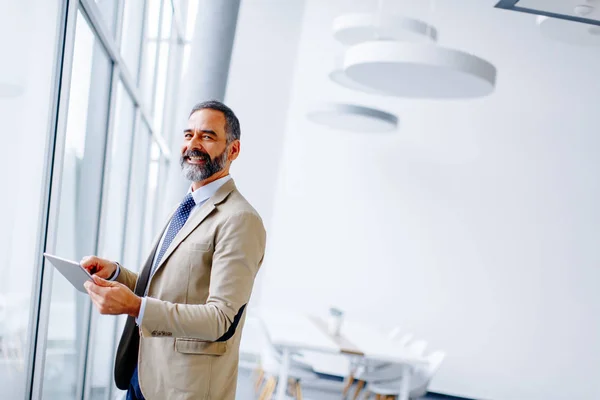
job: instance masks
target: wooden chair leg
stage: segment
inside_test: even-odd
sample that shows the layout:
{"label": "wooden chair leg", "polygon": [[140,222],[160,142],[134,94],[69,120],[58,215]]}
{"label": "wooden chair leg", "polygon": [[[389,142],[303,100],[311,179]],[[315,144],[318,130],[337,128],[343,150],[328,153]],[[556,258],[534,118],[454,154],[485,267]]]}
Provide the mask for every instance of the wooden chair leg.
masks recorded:
{"label": "wooden chair leg", "polygon": [[266,400],[270,399],[275,389],[277,383],[277,379],[274,377],[270,377],[267,381],[259,397],[259,400]]}
{"label": "wooden chair leg", "polygon": [[382,397],[380,394],[376,394],[375,400],[376,399],[377,400],[381,400],[381,396]]}
{"label": "wooden chair leg", "polygon": [[359,379],[356,390],[353,397],[353,400],[357,400],[360,394],[366,383],[365,381]]}
{"label": "wooden chair leg", "polygon": [[299,380],[295,382],[295,384],[296,394],[295,392],[296,398],[298,400],[303,400],[303,396],[300,382]]}
{"label": "wooden chair leg", "polygon": [[353,375],[352,374],[348,376],[348,377],[342,393],[344,398],[347,396],[349,390],[354,382],[355,379]]}
{"label": "wooden chair leg", "polygon": [[257,372],[257,376],[255,382],[255,393],[258,392],[258,391],[262,384],[264,379],[264,370],[260,369]]}

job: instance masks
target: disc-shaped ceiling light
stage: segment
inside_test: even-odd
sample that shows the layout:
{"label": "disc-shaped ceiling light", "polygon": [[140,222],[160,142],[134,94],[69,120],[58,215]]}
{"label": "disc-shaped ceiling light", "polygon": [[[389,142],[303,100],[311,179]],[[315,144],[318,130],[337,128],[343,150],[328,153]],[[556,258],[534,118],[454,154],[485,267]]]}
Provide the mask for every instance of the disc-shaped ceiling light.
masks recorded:
{"label": "disc-shaped ceiling light", "polygon": [[579,23],[542,16],[537,16],[537,24],[543,36],[548,38],[554,40],[570,44],[590,46],[600,46],[600,26]]}
{"label": "disc-shaped ceiling light", "polygon": [[493,91],[496,78],[496,69],[491,63],[470,54],[430,44],[421,44],[387,41],[371,41],[355,45],[347,49],[344,60],[344,72],[350,79],[363,86],[395,96],[413,98],[469,98],[487,95]]}
{"label": "disc-shaped ceiling light", "polygon": [[337,17],[333,23],[333,36],[344,45],[350,46],[367,41],[376,40],[386,40],[420,42],[435,41],[437,38],[437,32],[435,28],[422,21],[397,15],[383,15],[380,13],[352,13]]}
{"label": "disc-shaped ceiling light", "polygon": [[387,132],[395,130],[398,124],[398,118],[393,114],[373,108],[343,103],[325,103],[308,112],[307,117],[310,121],[332,128],[348,131],[361,132]]}
{"label": "disc-shaped ceiling light", "polygon": [[351,79],[345,74],[343,66],[344,56],[340,55],[335,57],[334,62],[334,66],[333,70],[329,74],[329,78],[334,82],[348,89],[354,90],[370,94],[383,94],[378,91],[372,88],[361,85]]}

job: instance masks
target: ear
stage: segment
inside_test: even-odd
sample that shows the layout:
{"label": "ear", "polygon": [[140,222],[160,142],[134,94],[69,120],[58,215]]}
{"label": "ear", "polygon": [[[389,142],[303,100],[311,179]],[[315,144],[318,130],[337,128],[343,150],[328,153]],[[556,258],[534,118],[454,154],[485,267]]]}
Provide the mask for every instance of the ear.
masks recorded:
{"label": "ear", "polygon": [[229,153],[228,158],[230,162],[235,160],[239,156],[240,150],[240,141],[238,140],[234,140],[229,146]]}

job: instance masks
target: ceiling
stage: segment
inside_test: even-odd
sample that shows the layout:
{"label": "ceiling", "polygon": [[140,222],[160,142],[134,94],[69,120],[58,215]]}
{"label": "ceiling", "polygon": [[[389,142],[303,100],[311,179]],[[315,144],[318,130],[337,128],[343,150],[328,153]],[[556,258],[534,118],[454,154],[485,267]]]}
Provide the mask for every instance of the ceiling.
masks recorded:
{"label": "ceiling", "polygon": [[511,10],[550,17],[600,26],[600,0],[501,0],[495,7]]}

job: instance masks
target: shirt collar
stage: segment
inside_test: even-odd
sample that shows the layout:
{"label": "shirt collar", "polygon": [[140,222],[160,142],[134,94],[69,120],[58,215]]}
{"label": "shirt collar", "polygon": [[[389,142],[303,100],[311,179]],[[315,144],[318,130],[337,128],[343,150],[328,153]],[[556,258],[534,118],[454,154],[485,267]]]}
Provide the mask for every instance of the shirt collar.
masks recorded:
{"label": "shirt collar", "polygon": [[192,187],[191,185],[187,193],[192,193],[192,196],[196,205],[200,205],[214,195],[222,185],[231,180],[231,175],[226,176],[218,179],[208,184],[201,187],[194,191],[192,191]]}

